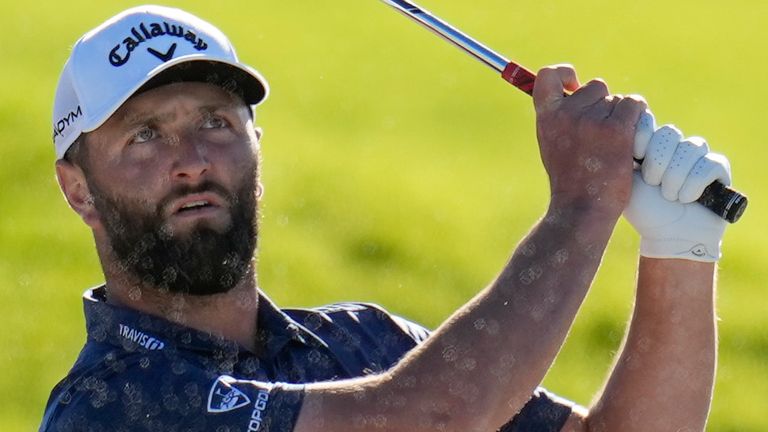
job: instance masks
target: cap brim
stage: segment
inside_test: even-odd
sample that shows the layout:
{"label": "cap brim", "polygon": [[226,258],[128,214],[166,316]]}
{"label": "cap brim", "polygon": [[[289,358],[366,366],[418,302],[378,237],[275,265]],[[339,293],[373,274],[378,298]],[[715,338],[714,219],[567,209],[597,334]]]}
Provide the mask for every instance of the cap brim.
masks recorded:
{"label": "cap brim", "polygon": [[265,100],[269,93],[269,88],[265,79],[255,70],[245,65],[224,59],[214,58],[209,55],[191,55],[177,58],[162,64],[148,73],[146,79],[139,83],[116,102],[98,118],[92,119],[82,132],[89,132],[95,130],[110,118],[127,100],[133,96],[157,87],[178,82],[206,82],[220,86],[226,90],[241,97],[247,105],[256,106]]}
{"label": "cap brim", "polygon": [[256,71],[245,69],[241,65],[218,61],[213,61],[209,58],[190,60],[177,64],[158,73],[139,88],[133,95],[161,86],[178,82],[204,82],[217,85],[239,96],[249,105],[257,105],[265,99],[268,91],[265,82]]}

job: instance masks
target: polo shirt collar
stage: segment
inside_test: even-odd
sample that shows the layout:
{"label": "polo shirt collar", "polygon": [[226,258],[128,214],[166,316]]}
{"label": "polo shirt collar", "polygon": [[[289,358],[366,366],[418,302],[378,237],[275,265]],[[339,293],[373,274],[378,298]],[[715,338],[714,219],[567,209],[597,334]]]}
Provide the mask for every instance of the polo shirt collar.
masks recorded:
{"label": "polo shirt collar", "polygon": [[274,357],[290,343],[296,343],[319,348],[327,348],[327,344],[312,332],[289,316],[275,305],[263,292],[259,291],[258,317],[256,343],[256,351],[267,358]]}
{"label": "polo shirt collar", "polygon": [[[237,352],[246,350],[235,342],[181,325],[156,316],[147,314],[131,309],[106,303],[106,289],[103,285],[86,291],[83,295],[86,326],[89,339],[118,346],[130,351],[141,350],[186,350],[210,352],[214,351]],[[279,309],[263,292],[259,291],[258,324],[255,356],[266,360],[275,357],[287,344],[295,343],[312,346],[326,346],[319,338]]]}

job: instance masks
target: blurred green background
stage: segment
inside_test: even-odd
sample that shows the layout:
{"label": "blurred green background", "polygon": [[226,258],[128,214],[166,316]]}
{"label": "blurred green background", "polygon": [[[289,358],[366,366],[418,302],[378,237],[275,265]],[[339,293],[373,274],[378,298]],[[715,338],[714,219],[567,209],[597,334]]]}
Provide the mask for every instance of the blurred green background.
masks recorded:
{"label": "blurred green background", "polygon": [[[308,306],[343,300],[372,301],[433,328],[493,278],[516,244],[546,207],[547,184],[538,158],[531,101],[486,68],[375,0],[285,1],[167,2],[203,16],[224,30],[234,42],[241,58],[261,71],[271,81],[272,97],[258,110],[258,122],[264,129],[264,180],[266,184],[260,256],[260,285],[282,306]],[[559,62],[573,62],[583,79],[605,77],[614,92],[644,94],[661,123],[673,122],[689,135],[704,135],[714,149],[730,156],[737,188],[749,193],[752,205],[742,221],[727,230],[719,285],[720,347],[719,367],[709,431],[768,431],[768,308],[764,293],[767,265],[765,142],[768,1],[740,0],[728,2],[674,1],[513,2],[498,0],[455,2],[425,0],[421,4],[497,50],[532,68]],[[53,91],[70,47],[81,34],[133,3],[72,0],[65,2],[6,2],[0,15],[0,59],[3,91],[0,101],[0,313],[0,431],[35,430],[51,388],[69,370],[84,340],[81,292],[102,280],[90,233],[64,203],[54,179],[50,121]],[[561,395],[586,405],[599,388],[619,344],[631,309],[638,239],[628,224],[620,222],[597,279],[568,340],[544,384]]]}

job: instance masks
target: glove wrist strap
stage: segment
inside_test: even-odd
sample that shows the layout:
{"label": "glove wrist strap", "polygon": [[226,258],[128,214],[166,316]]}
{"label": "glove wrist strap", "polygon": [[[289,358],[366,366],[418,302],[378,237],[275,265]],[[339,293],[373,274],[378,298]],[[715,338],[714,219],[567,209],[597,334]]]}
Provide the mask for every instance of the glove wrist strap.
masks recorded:
{"label": "glove wrist strap", "polygon": [[643,256],[653,258],[662,258],[685,259],[702,262],[716,262],[721,258],[720,243],[714,244],[696,243],[691,241],[674,239],[672,240],[660,240],[641,238],[640,253]]}

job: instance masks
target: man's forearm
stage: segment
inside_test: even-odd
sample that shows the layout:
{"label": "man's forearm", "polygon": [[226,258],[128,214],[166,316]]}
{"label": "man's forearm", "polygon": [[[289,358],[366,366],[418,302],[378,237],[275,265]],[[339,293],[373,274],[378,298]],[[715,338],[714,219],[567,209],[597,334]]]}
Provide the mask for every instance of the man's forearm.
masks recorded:
{"label": "man's forearm", "polygon": [[[438,393],[464,388],[458,392],[456,406],[465,406],[468,413],[472,413],[474,430],[495,430],[509,420],[529,399],[532,391],[541,382],[562,344],[597,270],[615,222],[602,220],[588,211],[555,205],[521,243],[500,275],[489,288],[450,318],[422,349],[420,362],[404,362],[397,375],[427,374],[439,367],[446,370],[433,389]],[[466,367],[467,359],[477,361],[473,370]],[[478,417],[478,413],[486,414],[486,418]]]}
{"label": "man's forearm", "polygon": [[[322,386],[310,388],[307,395],[307,412],[301,411],[300,425],[309,423],[310,410],[327,424],[338,422],[349,425],[349,412],[368,418],[379,418],[384,430],[431,430],[495,430],[510,419],[528,400],[534,388],[539,384],[558,352],[598,267],[615,222],[587,210],[553,206],[520,245],[496,281],[451,317],[420,347],[411,353],[396,367],[385,376],[370,381],[351,391],[337,384],[335,392],[329,393]],[[335,412],[346,413],[334,420],[327,418]]]}
{"label": "man's forearm", "polygon": [[409,354],[390,372],[356,383],[308,386],[305,403],[298,420],[297,431],[326,430],[352,429],[350,413],[373,422],[376,430],[409,431],[496,431],[521,409],[543,377],[557,354],[594,276],[616,222],[629,200],[632,187],[632,148],[637,120],[647,105],[640,98],[611,96],[604,82],[594,79],[581,87],[572,66],[560,65],[538,71],[533,93],[540,154],[549,178],[551,204],[547,214],[517,248],[512,258],[494,283],[453,315],[422,345]]}
{"label": "man's forearm", "polygon": [[601,396],[588,416],[589,431],[593,432],[610,431],[686,430],[687,431],[704,430],[711,399],[716,361],[716,331],[714,311],[714,264],[682,260],[641,258],[639,272],[636,305],[624,348]]}

